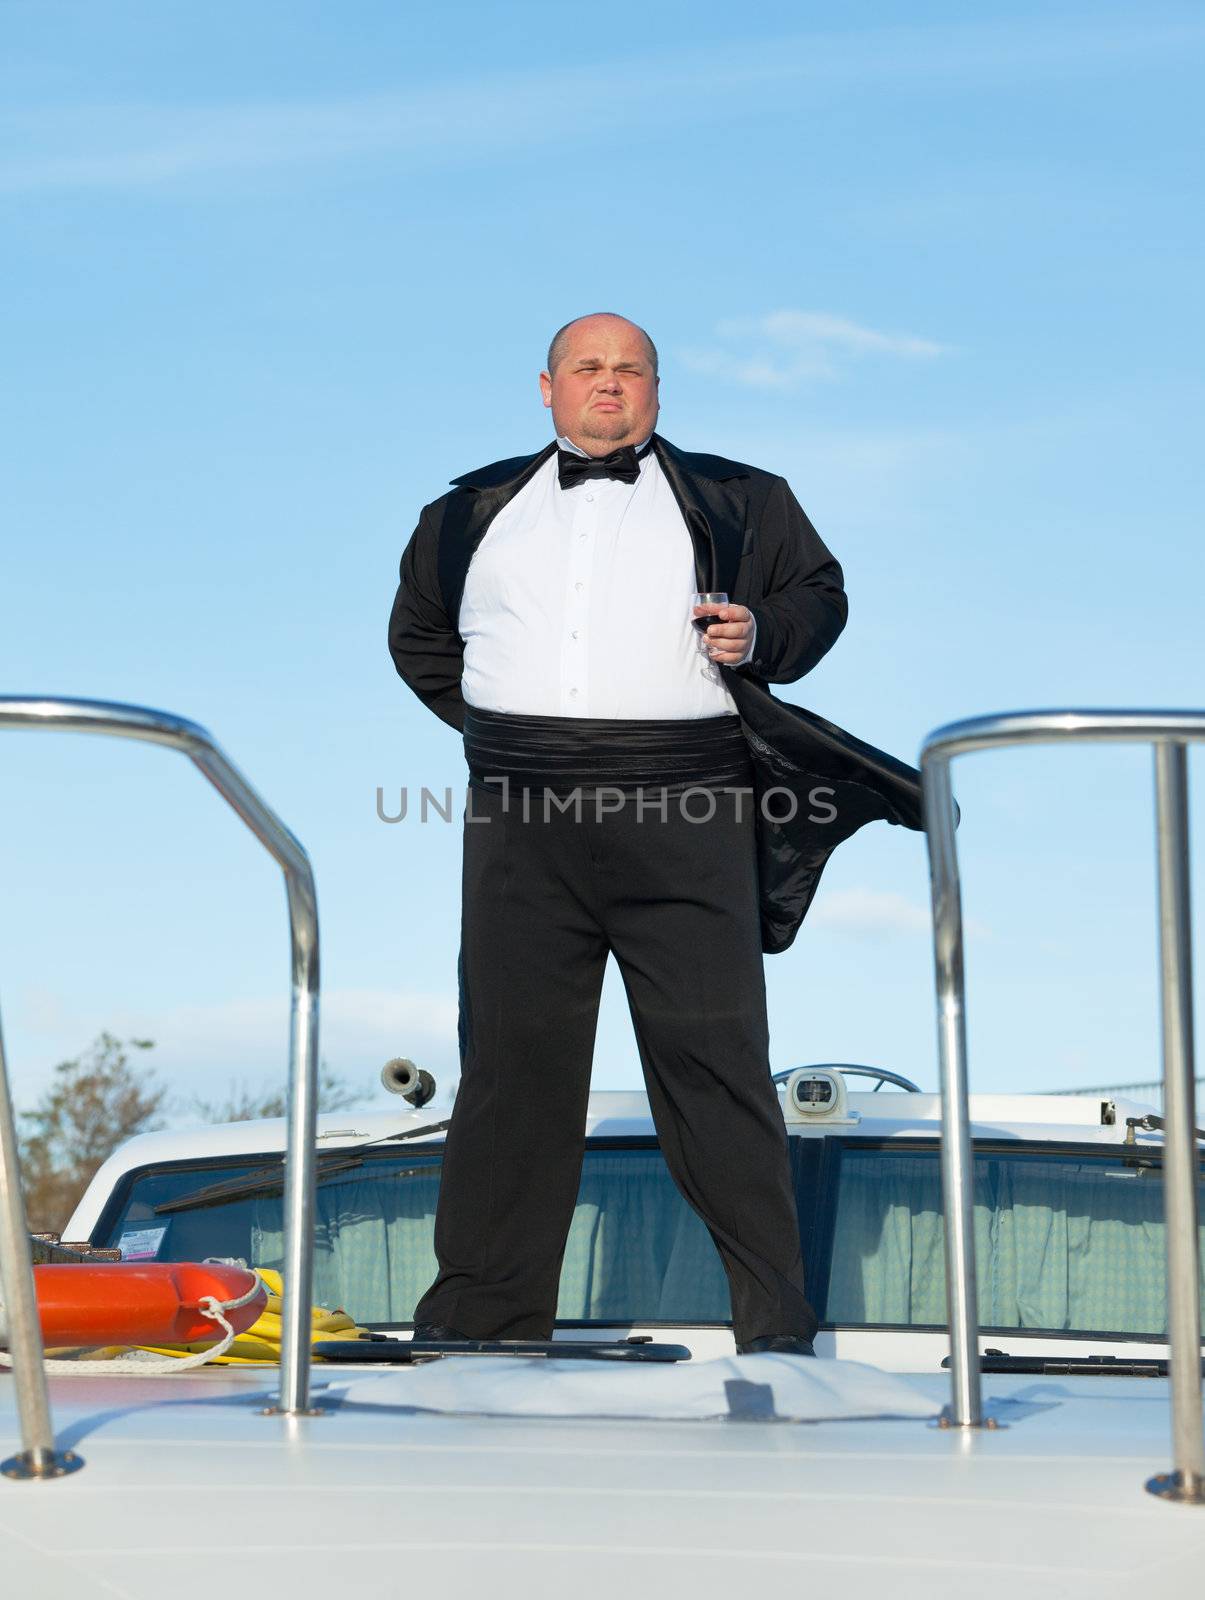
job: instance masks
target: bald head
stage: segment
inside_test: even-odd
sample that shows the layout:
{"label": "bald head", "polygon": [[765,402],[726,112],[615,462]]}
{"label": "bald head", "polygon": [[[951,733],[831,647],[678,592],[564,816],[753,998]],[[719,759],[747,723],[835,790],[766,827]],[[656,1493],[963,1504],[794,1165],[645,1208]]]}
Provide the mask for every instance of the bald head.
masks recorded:
{"label": "bald head", "polygon": [[640,337],[645,346],[648,359],[654,376],[658,376],[658,354],[652,339],[644,329],[618,314],[605,312],[587,314],[564,325],[554,334],[548,350],[546,371],[552,375],[558,363],[565,356],[571,332],[582,328],[583,324],[620,324]]}
{"label": "bald head", "polygon": [[552,410],[557,434],[569,438],[589,455],[601,456],[620,446],[642,443],[654,431],[658,413],[657,351],[647,333],[632,321],[612,313],[596,313],[575,319],[556,332],[549,349],[547,369],[539,376],[544,405]]}

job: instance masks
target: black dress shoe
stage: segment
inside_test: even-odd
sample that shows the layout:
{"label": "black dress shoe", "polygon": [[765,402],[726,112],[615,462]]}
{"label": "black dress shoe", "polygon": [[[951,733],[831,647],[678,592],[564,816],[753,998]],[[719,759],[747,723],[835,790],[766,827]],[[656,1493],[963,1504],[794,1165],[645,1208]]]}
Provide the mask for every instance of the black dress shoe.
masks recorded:
{"label": "black dress shoe", "polygon": [[468,1342],[471,1337],[447,1325],[439,1324],[415,1323],[413,1330],[413,1340],[423,1342]]}
{"label": "black dress shoe", "polygon": [[736,1352],[741,1355],[759,1353],[781,1353],[814,1358],[816,1354],[811,1340],[801,1335],[781,1333],[756,1337],[736,1345]]}

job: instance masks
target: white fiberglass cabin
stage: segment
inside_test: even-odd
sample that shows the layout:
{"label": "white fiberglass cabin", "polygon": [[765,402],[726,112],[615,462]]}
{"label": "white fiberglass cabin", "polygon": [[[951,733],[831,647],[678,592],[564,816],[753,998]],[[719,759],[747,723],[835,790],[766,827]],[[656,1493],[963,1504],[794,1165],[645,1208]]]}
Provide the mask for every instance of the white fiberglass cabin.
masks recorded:
{"label": "white fiberglass cabin", "polygon": [[[736,1585],[786,1592],[820,1585],[860,1597],[1198,1596],[1205,1581],[1205,1437],[1202,1432],[1197,1150],[1193,1111],[1184,747],[1205,734],[1205,714],[1058,713],[983,719],[932,735],[922,755],[932,876],[942,1096],[923,1094],[887,1072],[830,1064],[801,1068],[780,1083],[821,1359],[734,1355],[723,1276],[708,1236],[667,1179],[643,1095],[595,1094],[552,1349],[411,1347],[409,1317],[434,1268],[431,1237],[443,1129],[421,1110],[315,1117],[318,928],[306,855],[201,729],[159,713],[75,701],[0,701],[0,722],[146,737],[187,752],[283,865],[289,895],[294,981],[290,1118],[133,1139],[98,1172],[67,1233],[137,1261],[235,1257],[284,1274],[281,1363],[163,1371],[134,1357],[44,1370],[4,1081],[0,1095],[0,1254],[11,1374],[0,1376],[0,1560],[11,1593],[56,1599],[211,1595],[216,1584],[287,1594],[498,1596],[729,1595]],[[1166,1119],[1121,1097],[967,1096],[960,911],[948,763],[952,756],[993,744],[1067,737],[1148,739],[1156,745]],[[311,1365],[310,1305],[340,1305],[377,1337]]]}

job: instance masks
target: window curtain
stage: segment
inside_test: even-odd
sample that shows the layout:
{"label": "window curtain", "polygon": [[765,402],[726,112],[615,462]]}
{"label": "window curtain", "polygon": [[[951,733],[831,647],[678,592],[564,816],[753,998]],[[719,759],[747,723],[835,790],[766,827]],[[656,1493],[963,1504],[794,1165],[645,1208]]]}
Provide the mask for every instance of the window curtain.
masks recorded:
{"label": "window curtain", "polygon": [[[409,1321],[415,1303],[436,1275],[433,1232],[439,1170],[437,1165],[401,1173],[387,1168],[379,1173],[368,1167],[318,1187],[314,1258],[314,1300],[323,1307],[342,1307],[359,1322]],[[251,1249],[253,1264],[280,1267],[283,1255],[281,1199],[267,1198],[255,1202],[251,1225]]]}
{"label": "window curtain", "polygon": [[[1163,1335],[1167,1320],[1161,1175],[1155,1170],[1068,1158],[984,1156],[974,1161],[974,1210],[979,1319],[983,1326]],[[943,1216],[938,1156],[928,1152],[892,1153],[847,1150],[842,1157],[826,1318],[835,1323],[944,1324],[946,1320]]]}
{"label": "window curtain", "polygon": [[[565,1321],[726,1321],[730,1315],[726,1279],[707,1230],[675,1189],[658,1150],[588,1152],[563,1262],[557,1317]],[[361,1322],[405,1322],[437,1271],[432,1239],[439,1167],[396,1170],[374,1164],[318,1186],[313,1295],[322,1306],[341,1306]],[[253,1203],[250,1231],[251,1258],[256,1264],[279,1267],[283,1252],[281,1198],[264,1196]]]}

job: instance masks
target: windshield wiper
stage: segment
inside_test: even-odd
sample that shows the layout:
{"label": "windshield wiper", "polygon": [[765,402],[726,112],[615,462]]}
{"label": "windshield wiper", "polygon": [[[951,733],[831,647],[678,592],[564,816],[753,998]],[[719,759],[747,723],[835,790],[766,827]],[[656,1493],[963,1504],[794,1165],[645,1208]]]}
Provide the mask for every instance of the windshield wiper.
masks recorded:
{"label": "windshield wiper", "polygon": [[391,1133],[369,1143],[373,1145],[388,1142],[395,1142],[419,1137],[426,1134],[448,1130],[452,1119],[448,1118],[440,1121]]}
{"label": "windshield wiper", "polygon": [[[1017,1373],[1047,1376],[1103,1375],[1121,1377],[1166,1377],[1168,1373],[1168,1359],[1158,1357],[1142,1357],[1095,1354],[1084,1356],[1015,1355],[996,1349],[986,1349],[981,1356],[980,1369],[982,1373]],[[940,1363],[944,1369],[949,1367],[949,1356]]]}
{"label": "windshield wiper", "polygon": [[[221,1204],[234,1199],[267,1196],[284,1192],[284,1167],[281,1163],[237,1178],[220,1181],[157,1204],[153,1208],[156,1215]],[[353,1157],[317,1162],[316,1177],[318,1182],[325,1181],[329,1176],[361,1166],[363,1157]]]}
{"label": "windshield wiper", "polygon": [[[262,1167],[242,1176],[212,1183],[160,1203],[153,1208],[156,1215],[223,1204],[234,1199],[267,1197],[284,1191],[284,1166],[283,1159],[269,1167]],[[394,1142],[446,1130],[449,1125],[449,1119],[388,1135],[367,1144],[319,1157],[316,1166],[316,1181],[320,1183],[335,1175],[363,1166],[363,1151],[386,1142]],[[397,1170],[389,1175],[400,1179],[431,1170],[424,1166]]]}

